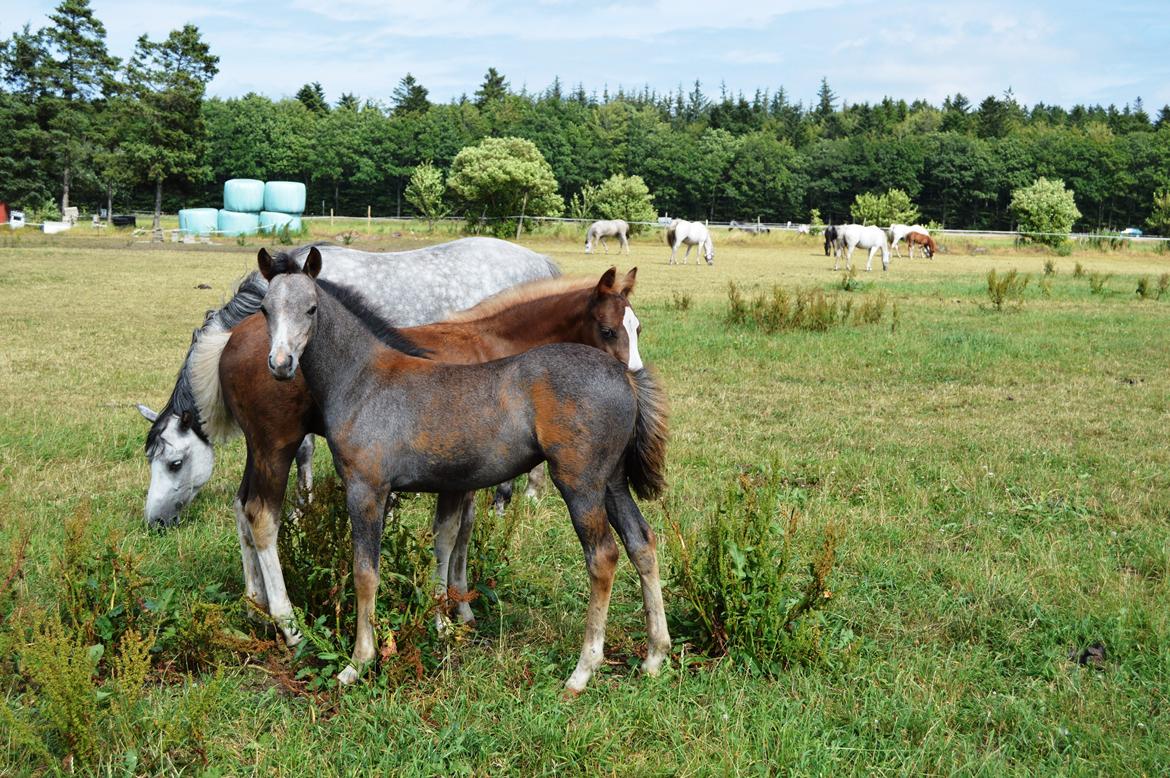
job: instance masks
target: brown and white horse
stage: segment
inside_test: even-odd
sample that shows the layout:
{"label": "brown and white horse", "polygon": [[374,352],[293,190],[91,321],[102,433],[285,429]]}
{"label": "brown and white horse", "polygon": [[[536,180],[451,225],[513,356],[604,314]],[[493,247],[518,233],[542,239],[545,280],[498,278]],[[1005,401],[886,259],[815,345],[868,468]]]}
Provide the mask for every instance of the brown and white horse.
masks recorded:
{"label": "brown and white horse", "polygon": [[[288,381],[301,374],[319,412],[339,475],[345,483],[354,545],[354,578],[358,604],[357,635],[351,660],[338,679],[349,684],[376,655],[372,626],[385,510],[392,491],[466,492],[496,484],[547,460],[553,480],[566,503],[584,553],[591,589],[581,656],[566,685],[571,692],[581,691],[602,661],[605,626],[618,552],[609,528],[616,529],[640,578],[649,640],[643,671],[656,674],[669,653],[670,643],[663,607],[654,534],[629,493],[631,487],[642,497],[658,496],[664,488],[666,417],[658,385],[646,370],[633,370],[600,350],[577,343],[555,343],[482,364],[448,365],[420,357],[427,351],[404,333],[386,325],[352,292],[318,280],[322,257],[311,252],[302,270],[290,263],[282,267],[261,250],[258,266],[270,285],[262,306],[269,336],[268,369],[277,380]],[[257,516],[251,531],[275,535],[273,518]],[[614,277],[611,269],[596,289],[612,294]]]}

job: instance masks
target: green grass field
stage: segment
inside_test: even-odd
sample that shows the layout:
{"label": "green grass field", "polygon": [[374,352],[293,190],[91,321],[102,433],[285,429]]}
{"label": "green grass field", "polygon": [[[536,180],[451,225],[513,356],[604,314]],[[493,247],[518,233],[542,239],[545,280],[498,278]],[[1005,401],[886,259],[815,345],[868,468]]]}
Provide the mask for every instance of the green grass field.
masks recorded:
{"label": "green grass field", "polygon": [[[714,508],[740,472],[763,466],[804,517],[799,547],[810,551],[830,522],[844,529],[825,618],[850,639],[826,664],[794,665],[774,678],[753,675],[731,661],[704,661],[679,644],[669,671],[650,680],[630,668],[644,637],[636,575],[623,559],[610,611],[607,664],[579,699],[563,700],[562,689],[580,647],[588,582],[564,506],[554,494],[520,512],[497,608],[481,619],[477,634],[446,645],[435,670],[395,686],[381,677],[345,691],[305,692],[287,679],[290,660],[267,626],[245,618],[232,501],[244,457],[240,440],[219,449],[215,475],[181,527],[161,536],[146,532],[141,514],[148,473],[142,449],[146,427],[132,403],[164,404],[194,329],[256,259],[257,239],[214,246],[143,245],[127,235],[0,236],[0,765],[0,774],[76,769],[111,774],[621,774],[1166,774],[1170,769],[1170,395],[1170,297],[1138,299],[1137,279],[1170,272],[1170,256],[1147,252],[1051,254],[996,245],[976,255],[955,240],[935,261],[894,259],[890,272],[858,273],[859,289],[845,293],[815,238],[720,236],[715,267],[670,267],[657,235],[637,238],[630,257],[584,256],[576,233],[525,240],[575,275],[638,265],[637,311],[643,323],[642,354],[661,373],[673,406],[668,497],[641,507],[659,534],[664,575],[673,562],[662,538],[668,514],[683,524]],[[171,597],[189,610],[214,606],[223,620],[203,619],[208,647],[233,637],[235,649],[155,661],[142,683],[118,646],[107,645],[98,678],[90,678],[92,636],[51,627],[57,613],[109,594],[99,580],[63,582],[62,570],[107,569],[133,558],[144,608]],[[814,287],[861,300],[884,293],[890,305],[880,323],[776,334],[725,324],[731,280],[747,294]],[[997,313],[987,299],[986,273],[1014,269],[1033,275],[1022,304]],[[355,247],[393,250],[421,246],[427,237],[383,228],[355,239]],[[401,521],[424,532],[432,497],[406,501]],[[1072,272],[1079,262],[1087,273],[1111,274],[1099,295]],[[313,238],[336,238],[343,228],[315,222]],[[1057,271],[1042,289],[1043,263],[1051,257]],[[680,605],[667,585],[668,615]]]}

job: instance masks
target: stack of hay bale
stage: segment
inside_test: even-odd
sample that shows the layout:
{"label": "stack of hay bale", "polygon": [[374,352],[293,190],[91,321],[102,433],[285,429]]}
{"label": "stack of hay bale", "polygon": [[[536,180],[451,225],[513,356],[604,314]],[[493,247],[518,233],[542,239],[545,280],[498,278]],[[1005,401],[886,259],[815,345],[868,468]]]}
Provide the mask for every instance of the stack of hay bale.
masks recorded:
{"label": "stack of hay bale", "polygon": [[287,226],[290,231],[299,233],[306,199],[305,185],[298,182],[274,181],[266,183],[255,179],[231,179],[224,183],[224,209],[198,208],[179,210],[179,230],[192,234],[218,234],[231,237],[254,234],[258,232],[275,233]]}

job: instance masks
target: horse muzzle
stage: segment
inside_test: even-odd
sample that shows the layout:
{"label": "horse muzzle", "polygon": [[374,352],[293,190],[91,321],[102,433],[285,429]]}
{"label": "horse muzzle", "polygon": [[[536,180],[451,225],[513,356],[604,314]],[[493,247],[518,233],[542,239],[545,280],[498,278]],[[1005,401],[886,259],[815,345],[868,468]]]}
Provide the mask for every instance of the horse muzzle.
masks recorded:
{"label": "horse muzzle", "polygon": [[297,361],[294,355],[290,353],[278,354],[270,353],[268,360],[268,367],[273,377],[280,381],[286,381],[292,379],[295,374],[297,366]]}

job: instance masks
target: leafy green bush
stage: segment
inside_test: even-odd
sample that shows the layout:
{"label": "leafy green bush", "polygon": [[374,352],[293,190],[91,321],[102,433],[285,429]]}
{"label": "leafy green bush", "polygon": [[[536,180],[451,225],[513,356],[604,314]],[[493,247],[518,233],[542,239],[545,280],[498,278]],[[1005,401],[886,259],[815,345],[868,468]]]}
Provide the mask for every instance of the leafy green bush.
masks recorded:
{"label": "leafy green bush", "polygon": [[406,199],[428,223],[428,230],[433,232],[435,221],[446,216],[450,211],[444,201],[446,186],[443,179],[443,174],[430,160],[414,168],[404,194]]}
{"label": "leafy green bush", "polygon": [[851,206],[851,214],[855,222],[868,225],[888,226],[895,223],[912,224],[917,220],[919,213],[918,207],[913,204],[908,194],[900,189],[894,188],[881,195],[873,193],[864,193],[856,195],[854,202]]}
{"label": "leafy green bush", "polygon": [[987,274],[987,293],[995,309],[1000,312],[1008,302],[1014,301],[1018,307],[1023,305],[1025,291],[1030,281],[1030,275],[1020,275],[1014,268],[1007,273],[1000,276],[994,268]]}
{"label": "leafy green bush", "polygon": [[1055,261],[1050,258],[1046,259],[1045,258],[1043,271],[1045,276],[1054,276],[1056,273]]}
{"label": "leafy green bush", "polygon": [[614,174],[600,185],[594,192],[596,212],[603,219],[621,219],[630,223],[631,234],[641,233],[647,226],[637,222],[653,222],[657,216],[657,212],[653,205],[653,197],[641,176],[629,176]]}
{"label": "leafy green bush", "polygon": [[717,507],[684,527],[668,515],[667,539],[671,560],[670,584],[680,597],[671,632],[713,656],[729,656],[757,673],[776,674],[793,664],[820,664],[832,661],[834,651],[852,640],[847,630],[833,633],[820,611],[833,599],[829,581],[842,531],[835,525],[825,526],[819,549],[806,566],[797,561],[800,514],[796,507],[782,504],[781,491],[767,474],[742,475]]}
{"label": "leafy green bush", "polygon": [[1163,189],[1155,194],[1152,203],[1151,211],[1146,223],[1147,227],[1155,234],[1165,236],[1170,236],[1170,189]]}
{"label": "leafy green bush", "polygon": [[1140,299],[1147,299],[1155,295],[1155,291],[1152,287],[1149,277],[1145,276],[1141,276],[1138,280],[1135,292]]}
{"label": "leafy green bush", "polygon": [[1083,278],[1086,273],[1085,269],[1081,263],[1077,262],[1074,267],[1073,278]]}
{"label": "leafy green bush", "polygon": [[1081,214],[1076,206],[1073,192],[1065,188],[1063,180],[1040,177],[1030,185],[1013,191],[1009,209],[1018,223],[1021,236],[1027,239],[1057,247],[1067,241],[1066,237]]}
{"label": "leafy green bush", "polygon": [[488,137],[474,145],[463,148],[452,161],[447,183],[448,188],[458,200],[469,220],[488,219],[490,229],[496,234],[504,236],[515,232],[515,218],[522,214],[530,216],[559,216],[564,210],[564,202],[558,191],[558,185],[552,169],[539,150],[530,140],[514,137]]}

